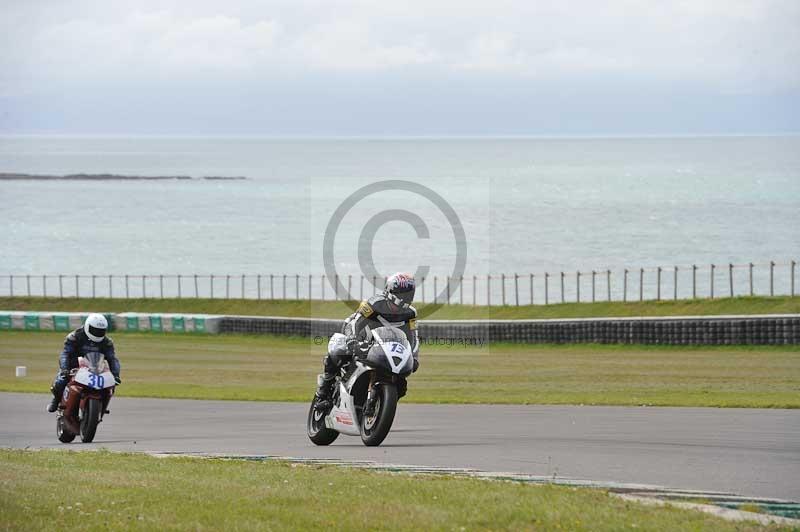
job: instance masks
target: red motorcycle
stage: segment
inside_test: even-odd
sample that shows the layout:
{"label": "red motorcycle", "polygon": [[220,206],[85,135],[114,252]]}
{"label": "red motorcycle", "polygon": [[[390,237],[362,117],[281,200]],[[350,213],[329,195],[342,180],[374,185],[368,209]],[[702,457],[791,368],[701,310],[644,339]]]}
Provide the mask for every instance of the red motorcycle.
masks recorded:
{"label": "red motorcycle", "polygon": [[89,353],[84,357],[78,357],[79,367],[70,371],[71,380],[65,389],[58,411],[57,420],[57,435],[60,442],[65,443],[72,442],[77,435],[81,435],[81,441],[87,443],[93,441],[98,425],[102,420],[104,414],[108,413],[108,405],[114,393],[116,382],[102,353]]}

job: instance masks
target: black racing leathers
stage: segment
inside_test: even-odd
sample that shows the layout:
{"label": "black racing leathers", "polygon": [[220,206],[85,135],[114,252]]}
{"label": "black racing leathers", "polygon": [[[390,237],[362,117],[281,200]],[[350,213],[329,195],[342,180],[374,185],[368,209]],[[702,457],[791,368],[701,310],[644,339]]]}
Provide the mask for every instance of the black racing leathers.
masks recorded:
{"label": "black racing leathers", "polygon": [[[412,353],[414,361],[414,372],[419,367],[419,342],[416,325],[416,309],[412,306],[390,299],[392,295],[378,294],[361,303],[357,310],[344,321],[341,332],[347,337],[349,346],[363,344],[369,341],[368,331],[380,327],[392,327],[397,328],[404,332],[412,348]],[[353,351],[345,346],[337,346],[329,351],[324,360],[324,379],[328,384],[332,382],[340,368],[352,358]],[[328,390],[323,390],[322,396]]]}

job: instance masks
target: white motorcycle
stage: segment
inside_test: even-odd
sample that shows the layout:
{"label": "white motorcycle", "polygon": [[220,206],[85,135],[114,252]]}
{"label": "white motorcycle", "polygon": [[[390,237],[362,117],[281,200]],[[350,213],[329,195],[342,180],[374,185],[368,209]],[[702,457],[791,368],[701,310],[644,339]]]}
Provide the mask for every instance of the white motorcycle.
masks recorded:
{"label": "white motorcycle", "polygon": [[[398,384],[405,390],[405,378],[413,372],[412,348],[402,330],[391,327],[379,327],[367,332],[373,338],[364,353],[353,358],[352,362],[343,367],[336,379],[330,410],[326,411],[319,407],[316,398],[312,402],[308,415],[307,426],[308,437],[315,445],[329,445],[341,434],[360,436],[366,446],[379,446],[389,433],[394,419],[398,400]],[[346,337],[338,332],[331,338],[331,342],[343,342]],[[318,375],[318,386],[324,376]]]}

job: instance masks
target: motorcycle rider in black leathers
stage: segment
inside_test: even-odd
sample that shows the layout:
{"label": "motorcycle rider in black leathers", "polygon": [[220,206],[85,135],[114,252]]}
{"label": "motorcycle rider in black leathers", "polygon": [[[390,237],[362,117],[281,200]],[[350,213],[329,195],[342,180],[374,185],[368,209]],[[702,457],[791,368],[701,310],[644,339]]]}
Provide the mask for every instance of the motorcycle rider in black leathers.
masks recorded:
{"label": "motorcycle rider in black leathers", "polygon": [[[381,327],[392,327],[402,330],[412,347],[413,363],[413,371],[416,372],[419,366],[419,343],[416,325],[417,310],[411,305],[415,291],[415,280],[411,274],[397,273],[387,279],[384,291],[362,302],[356,311],[345,320],[341,331],[347,339],[343,344],[331,343],[327,354],[324,359],[324,372],[323,379],[316,393],[316,398],[319,404],[324,407],[330,401],[336,376],[342,366],[351,360],[370,340],[367,336],[369,330]],[[403,379],[397,388],[399,397],[405,396],[406,384]]]}
{"label": "motorcycle rider in black leathers", "polygon": [[71,332],[66,336],[64,346],[59,359],[59,371],[51,388],[54,397],[47,407],[48,412],[56,412],[68,382],[70,370],[78,367],[78,358],[90,352],[102,352],[115,379],[116,384],[120,384],[120,363],[116,356],[113,342],[106,334],[108,327],[107,319],[101,314],[90,314],[85,321],[84,326]]}

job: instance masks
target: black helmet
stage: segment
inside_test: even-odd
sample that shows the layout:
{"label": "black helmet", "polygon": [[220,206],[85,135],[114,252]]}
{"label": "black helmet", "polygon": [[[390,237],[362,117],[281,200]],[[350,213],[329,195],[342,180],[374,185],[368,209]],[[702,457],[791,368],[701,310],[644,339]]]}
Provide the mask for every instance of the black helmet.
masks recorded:
{"label": "black helmet", "polygon": [[389,299],[395,299],[400,301],[393,301],[397,304],[404,306],[410,305],[413,300],[415,291],[415,279],[411,274],[405,273],[396,273],[388,278],[384,292]]}

